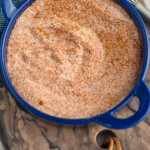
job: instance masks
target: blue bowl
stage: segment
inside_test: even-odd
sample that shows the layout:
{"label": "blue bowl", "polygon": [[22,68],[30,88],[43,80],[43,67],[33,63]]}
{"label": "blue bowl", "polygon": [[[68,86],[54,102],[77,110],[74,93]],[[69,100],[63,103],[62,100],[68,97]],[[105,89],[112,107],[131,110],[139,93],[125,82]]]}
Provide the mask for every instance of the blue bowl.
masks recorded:
{"label": "blue bowl", "polygon": [[[119,129],[128,128],[135,125],[144,119],[144,118],[148,113],[150,109],[150,93],[148,88],[144,81],[145,76],[148,68],[149,58],[148,59],[149,54],[148,49],[148,37],[146,29],[144,24],[140,16],[133,6],[127,1],[125,0],[116,0],[117,3],[127,12],[134,22],[140,34],[142,42],[142,66],[140,75],[138,80],[134,88],[128,96],[118,105],[114,108],[104,113],[91,118],[75,119],[65,119],[52,116],[51,116],[40,111],[36,109],[26,102],[17,92],[14,88],[8,75],[6,66],[6,62],[7,48],[10,35],[13,28],[17,19],[27,7],[28,7],[36,0],[25,0],[19,7],[15,7],[12,1],[13,0],[1,0],[2,6],[3,11],[7,20],[7,22],[3,31],[1,39],[0,50],[0,67],[3,78],[10,92],[17,101],[26,109],[30,112],[40,117],[48,120],[51,121],[63,124],[79,125],[94,122],[96,122],[103,125],[108,127],[111,128]],[[119,119],[113,116],[115,112],[119,110],[129,102],[134,96],[137,96],[140,102],[140,105],[138,111],[132,116],[128,118],[124,119]]]}

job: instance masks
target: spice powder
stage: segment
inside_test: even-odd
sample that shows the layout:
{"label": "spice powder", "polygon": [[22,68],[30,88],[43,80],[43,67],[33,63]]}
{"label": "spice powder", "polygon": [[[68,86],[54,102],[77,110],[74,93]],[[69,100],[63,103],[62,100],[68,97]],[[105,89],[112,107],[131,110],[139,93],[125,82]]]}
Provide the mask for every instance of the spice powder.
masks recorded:
{"label": "spice powder", "polygon": [[135,85],[140,72],[141,62],[141,46],[139,34],[132,20],[123,9],[112,0],[36,0],[31,6],[24,11],[17,21],[15,26],[11,34],[7,51],[7,67],[9,75],[13,85],[22,98],[34,107],[41,111],[54,116],[65,118],[88,118],[102,113],[107,111],[115,106],[123,100],[128,95]]}

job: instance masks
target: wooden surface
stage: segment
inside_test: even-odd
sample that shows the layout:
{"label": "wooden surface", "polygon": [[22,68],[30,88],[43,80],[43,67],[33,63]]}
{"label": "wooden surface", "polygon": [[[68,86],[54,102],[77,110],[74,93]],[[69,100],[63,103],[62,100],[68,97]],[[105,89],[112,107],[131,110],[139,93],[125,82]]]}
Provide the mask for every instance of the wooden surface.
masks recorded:
{"label": "wooden surface", "polygon": [[[96,132],[105,128],[98,124],[91,124],[86,126],[78,127],[69,127],[51,124],[29,114],[18,104],[16,102],[11,96],[6,88],[2,87],[0,90],[0,134],[4,145],[7,150],[98,150],[93,143],[93,138]],[[150,113],[142,122],[135,127],[123,130],[113,130],[120,140],[123,150],[150,150]],[[133,100],[125,107],[119,112],[117,114],[118,117],[124,118],[134,114],[138,107],[138,101]],[[147,75],[145,80],[150,89],[150,68]],[[148,24],[147,26],[150,36],[150,28]]]}

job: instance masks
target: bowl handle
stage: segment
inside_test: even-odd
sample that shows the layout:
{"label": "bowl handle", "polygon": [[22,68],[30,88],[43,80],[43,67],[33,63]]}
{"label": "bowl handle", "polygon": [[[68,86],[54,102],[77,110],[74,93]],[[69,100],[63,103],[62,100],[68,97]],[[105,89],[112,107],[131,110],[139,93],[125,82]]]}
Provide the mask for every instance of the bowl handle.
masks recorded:
{"label": "bowl handle", "polygon": [[11,18],[17,10],[17,9],[14,4],[12,0],[1,0],[2,9],[5,16],[7,20],[11,19]]}
{"label": "bowl handle", "polygon": [[147,86],[143,80],[136,90],[136,93],[135,91],[134,96],[137,96],[140,102],[140,105],[138,111],[132,116],[128,118],[124,119],[120,119],[113,116],[113,115],[116,111],[114,110],[107,112],[99,116],[98,119],[95,120],[96,122],[101,124],[110,128],[118,129],[122,129],[131,127],[135,125],[144,119],[144,118],[148,113],[150,109],[150,92]]}

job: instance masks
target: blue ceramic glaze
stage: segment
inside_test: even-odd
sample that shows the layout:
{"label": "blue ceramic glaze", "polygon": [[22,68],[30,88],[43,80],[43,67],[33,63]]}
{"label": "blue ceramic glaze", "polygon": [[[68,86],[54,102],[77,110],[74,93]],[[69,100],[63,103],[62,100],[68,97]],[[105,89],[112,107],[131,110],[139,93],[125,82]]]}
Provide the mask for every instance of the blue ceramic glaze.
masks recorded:
{"label": "blue ceramic glaze", "polygon": [[[17,19],[27,7],[31,5],[35,0],[25,0],[19,7],[15,7],[12,1],[13,0],[1,0],[3,11],[7,20],[7,22],[3,31],[1,39],[0,50],[0,67],[2,75],[8,89],[15,99],[26,109],[33,114],[34,114],[40,117],[48,120],[51,121],[63,124],[79,125],[88,123],[95,122],[99,123],[110,128],[121,129],[128,128],[135,125],[144,119],[144,118],[148,113],[150,109],[150,93],[148,88],[144,81],[145,76],[148,68],[149,60],[148,55],[149,57],[148,46],[148,37],[146,29],[144,24],[141,18],[138,13],[135,9],[130,3],[125,0],[116,0],[116,1],[120,6],[124,8],[126,12],[130,15],[134,22],[137,27],[141,37],[142,43],[142,67],[140,76],[137,83],[134,88],[128,96],[118,105],[114,108],[107,112],[96,116],[91,118],[75,119],[65,119],[52,116],[46,114],[41,112],[30,105],[20,97],[20,95],[16,92],[7,73],[6,62],[7,47],[9,38],[12,30],[14,26]],[[126,119],[119,119],[114,117],[113,114],[119,110],[129,102],[135,95],[139,98],[140,104],[138,111],[132,116]]]}

